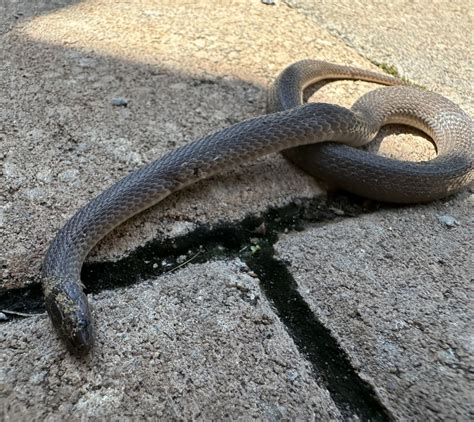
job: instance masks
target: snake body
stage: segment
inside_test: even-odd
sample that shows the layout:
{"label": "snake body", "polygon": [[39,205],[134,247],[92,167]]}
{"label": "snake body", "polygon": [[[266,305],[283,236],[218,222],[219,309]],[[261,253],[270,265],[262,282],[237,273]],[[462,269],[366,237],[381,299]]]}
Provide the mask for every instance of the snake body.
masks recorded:
{"label": "snake body", "polygon": [[[267,154],[282,151],[292,161],[310,173],[332,181],[344,189],[375,199],[396,202],[423,202],[449,195],[463,188],[472,181],[473,172],[472,141],[474,132],[473,123],[469,116],[449,100],[434,93],[406,86],[398,79],[364,70],[317,61],[305,60],[291,65],[282,72],[268,91],[267,109],[268,114],[247,120],[204,137],[168,153],[159,159],[126,176],[93,199],[76,213],[57,234],[50,246],[43,262],[41,277],[47,310],[58,334],[72,352],[79,354],[87,353],[93,347],[94,335],[90,308],[80,280],[80,271],[87,254],[100,239],[127,219],[157,203],[172,193],[192,183]],[[416,127],[431,136],[439,153],[435,159],[425,163],[411,163],[388,159],[355,148],[371,141],[381,126],[390,123],[401,123]],[[333,104],[316,103],[302,104],[302,92],[307,86],[323,79],[360,79],[394,86],[377,89],[361,97],[350,110]]]}

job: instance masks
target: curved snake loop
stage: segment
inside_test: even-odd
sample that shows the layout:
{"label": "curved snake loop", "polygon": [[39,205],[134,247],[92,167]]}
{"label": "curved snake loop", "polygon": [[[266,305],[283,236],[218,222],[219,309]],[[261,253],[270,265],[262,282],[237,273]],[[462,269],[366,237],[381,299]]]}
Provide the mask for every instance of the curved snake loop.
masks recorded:
{"label": "curved snake loop", "polygon": [[[328,180],[345,189],[378,200],[404,203],[429,201],[455,193],[471,182],[473,174],[472,142],[474,132],[472,120],[459,107],[440,95],[408,86],[395,78],[364,70],[317,61],[306,60],[291,65],[282,72],[268,91],[267,109],[270,114],[250,119],[216,132],[168,153],[161,158],[128,175],[107,189],[79,210],[57,234],[49,248],[43,263],[41,277],[47,310],[58,333],[72,352],[80,354],[88,352],[93,347],[94,337],[90,309],[80,281],[80,272],[85,257],[96,243],[117,226],[134,215],[157,203],[172,193],[192,183],[267,154],[282,151],[293,162],[310,173]],[[420,163],[392,160],[354,148],[368,143],[382,126],[390,123],[400,123],[413,126],[427,133],[436,145],[438,156],[431,161]],[[302,105],[302,92],[307,86],[323,79],[358,79],[394,86],[377,89],[361,97],[350,110],[333,104],[313,103]]]}

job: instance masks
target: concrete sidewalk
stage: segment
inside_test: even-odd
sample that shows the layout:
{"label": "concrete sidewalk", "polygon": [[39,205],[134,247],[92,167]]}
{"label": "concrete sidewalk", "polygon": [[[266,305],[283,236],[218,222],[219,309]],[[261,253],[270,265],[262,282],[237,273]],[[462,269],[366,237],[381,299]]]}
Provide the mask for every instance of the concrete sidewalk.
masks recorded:
{"label": "concrete sidewalk", "polygon": [[283,0],[289,5],[300,11],[372,62],[383,63],[395,67],[400,74],[432,90],[447,96],[457,103],[462,104],[466,112],[474,114],[474,103],[472,99],[474,74],[474,55],[472,51],[472,40],[474,36],[474,9],[470,2],[444,0],[434,3],[429,0],[408,1],[404,0],[390,1],[377,0],[369,2],[358,0],[342,0],[337,2],[337,8],[334,1],[292,0]]}
{"label": "concrete sidewalk", "polygon": [[[473,15],[459,2],[441,2],[436,9],[411,7],[402,1],[365,8],[337,7],[335,2],[278,2],[274,7],[257,1],[187,2],[141,0],[135,2],[79,1],[0,3],[0,202],[1,305],[8,310],[40,314],[22,319],[6,312],[1,326],[2,364],[0,379],[1,414],[4,420],[84,419],[116,416],[171,419],[302,419],[335,420],[444,419],[468,420],[474,404],[469,393],[472,326],[472,196],[470,191],[427,206],[385,207],[341,194],[325,198],[319,184],[275,154],[190,187],[126,223],[102,241],[93,251],[82,274],[92,300],[97,329],[97,346],[91,358],[77,361],[64,350],[42,308],[37,278],[43,255],[54,234],[78,208],[128,172],[193,139],[246,118],[264,113],[265,87],[286,64],[308,57],[375,69],[373,62],[387,62],[412,80],[450,97],[472,114],[472,54],[465,35]],[[399,128],[390,128],[377,140],[382,154],[413,160],[429,159],[435,151],[419,133],[401,134]],[[375,85],[366,83],[338,82],[323,86],[311,99],[348,105]],[[440,60],[439,50],[455,42],[448,60]],[[126,99],[127,107],[113,106],[113,99]],[[400,32],[407,18],[412,31]],[[443,27],[420,23],[442,21]]]}

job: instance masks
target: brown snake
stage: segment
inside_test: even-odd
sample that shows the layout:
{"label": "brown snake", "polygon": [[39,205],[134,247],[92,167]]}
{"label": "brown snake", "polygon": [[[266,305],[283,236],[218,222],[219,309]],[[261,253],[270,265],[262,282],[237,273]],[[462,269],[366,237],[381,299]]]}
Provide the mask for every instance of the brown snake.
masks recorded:
{"label": "brown snake", "polygon": [[[59,335],[73,353],[87,353],[93,345],[94,339],[90,309],[80,281],[80,272],[85,257],[96,243],[117,226],[134,215],[157,203],[172,193],[192,183],[267,154],[282,151],[293,162],[308,172],[355,193],[378,200],[403,203],[424,202],[444,197],[460,190],[472,181],[473,173],[472,147],[474,126],[469,116],[449,100],[437,94],[408,86],[398,79],[368,71],[317,61],[306,60],[291,65],[282,72],[268,91],[267,110],[270,114],[250,119],[216,132],[170,152],[159,159],[130,174],[107,189],[78,211],[57,234],[49,248],[43,263],[41,277],[47,310]],[[354,148],[370,142],[381,127],[390,123],[401,123],[420,129],[431,137],[439,155],[430,162],[417,163],[389,159]],[[358,79],[394,86],[377,89],[362,96],[350,110],[333,104],[313,103],[302,105],[302,93],[307,86],[324,79]]]}

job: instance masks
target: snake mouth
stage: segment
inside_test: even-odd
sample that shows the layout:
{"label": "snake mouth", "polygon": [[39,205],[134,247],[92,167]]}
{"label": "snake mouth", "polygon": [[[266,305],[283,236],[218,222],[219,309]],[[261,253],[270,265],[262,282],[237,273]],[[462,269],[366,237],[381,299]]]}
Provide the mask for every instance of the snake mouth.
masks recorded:
{"label": "snake mouth", "polygon": [[91,314],[86,296],[79,285],[73,282],[59,282],[45,297],[46,309],[59,336],[63,340],[70,352],[76,355],[85,355],[91,350],[94,343],[94,333]]}

